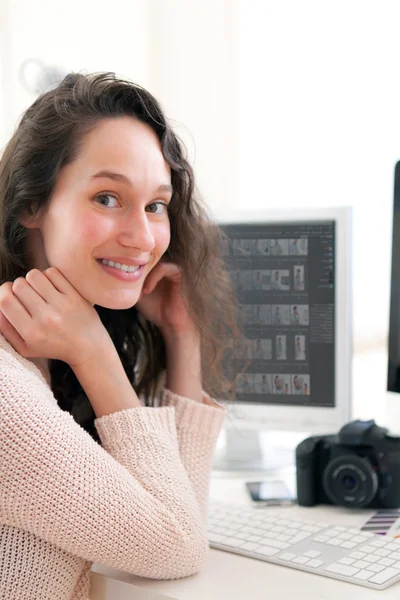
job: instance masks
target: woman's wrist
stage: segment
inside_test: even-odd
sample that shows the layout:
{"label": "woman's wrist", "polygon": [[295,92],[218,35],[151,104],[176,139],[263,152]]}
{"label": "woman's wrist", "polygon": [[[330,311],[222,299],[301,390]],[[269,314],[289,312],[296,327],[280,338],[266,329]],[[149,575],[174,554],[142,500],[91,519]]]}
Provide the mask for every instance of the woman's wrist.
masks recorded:
{"label": "woman's wrist", "polygon": [[166,350],[166,386],[172,393],[201,402],[203,397],[201,370],[201,341],[200,334],[196,331],[192,329],[188,331],[174,331],[167,334],[163,333]]}
{"label": "woman's wrist", "polygon": [[82,386],[92,406],[97,418],[123,410],[140,407],[141,404],[125,372],[115,347],[99,348],[97,353],[92,360],[86,362],[83,364],[71,368]]}

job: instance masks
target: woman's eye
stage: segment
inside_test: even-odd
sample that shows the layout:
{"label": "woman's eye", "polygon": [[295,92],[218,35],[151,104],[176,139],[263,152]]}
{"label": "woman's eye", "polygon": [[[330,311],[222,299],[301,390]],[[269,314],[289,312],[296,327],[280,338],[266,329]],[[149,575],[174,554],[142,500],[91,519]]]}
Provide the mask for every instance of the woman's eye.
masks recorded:
{"label": "woman's eye", "polygon": [[103,203],[102,199],[111,199],[117,203],[117,198],[114,196],[110,194],[106,193],[103,193],[96,196],[95,200],[100,204],[103,206],[110,207],[110,204]]}
{"label": "woman's eye", "polygon": [[164,202],[160,201],[151,204],[147,206],[147,210],[148,208],[150,212],[154,214],[162,214],[166,212],[168,207],[168,205]]}

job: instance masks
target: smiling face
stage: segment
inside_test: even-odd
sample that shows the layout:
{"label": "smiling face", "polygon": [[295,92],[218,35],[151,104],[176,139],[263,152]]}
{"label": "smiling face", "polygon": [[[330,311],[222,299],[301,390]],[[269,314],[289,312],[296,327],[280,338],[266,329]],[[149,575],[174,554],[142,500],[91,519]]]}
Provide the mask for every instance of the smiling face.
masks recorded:
{"label": "smiling face", "polygon": [[[78,157],[60,171],[47,211],[41,218],[23,225],[28,226],[28,248],[34,254],[34,266],[42,271],[49,266],[57,267],[83,297],[93,304],[113,309],[131,308],[138,301],[145,278],[167,250],[170,240],[170,227],[167,209],[172,194],[170,168],[163,157],[160,143],[154,131],[147,125],[131,117],[123,117],[101,120],[92,131],[86,135]],[[105,259],[128,265],[143,265],[136,274],[125,273],[112,266],[104,267],[98,259]]]}

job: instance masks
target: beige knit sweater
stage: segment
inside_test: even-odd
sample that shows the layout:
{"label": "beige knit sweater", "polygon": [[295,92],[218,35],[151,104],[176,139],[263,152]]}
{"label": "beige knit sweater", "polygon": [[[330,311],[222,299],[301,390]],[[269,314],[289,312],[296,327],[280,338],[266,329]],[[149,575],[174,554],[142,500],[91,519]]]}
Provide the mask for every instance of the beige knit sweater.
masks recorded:
{"label": "beige knit sweater", "polygon": [[203,404],[165,391],[159,406],[130,408],[96,419],[95,425],[103,446],[99,446],[68,412],[60,409],[54,396],[41,373],[34,364],[20,356],[0,334],[0,600],[87,600],[90,586],[90,572],[93,561],[147,578],[170,579],[188,576],[201,569],[207,553],[206,516],[209,480],[213,453],[225,411],[204,394]]}

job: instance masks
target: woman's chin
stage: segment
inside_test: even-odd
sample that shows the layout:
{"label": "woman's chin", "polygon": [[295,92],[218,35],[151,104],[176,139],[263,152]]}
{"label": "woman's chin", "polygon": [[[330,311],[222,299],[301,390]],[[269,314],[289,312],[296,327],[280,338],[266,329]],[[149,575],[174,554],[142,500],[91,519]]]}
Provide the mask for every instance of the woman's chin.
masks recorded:
{"label": "woman's chin", "polygon": [[131,308],[138,302],[141,290],[133,292],[120,292],[117,294],[99,294],[95,296],[91,293],[90,298],[87,298],[89,302],[93,305],[101,306],[101,307],[113,310],[125,310]]}

